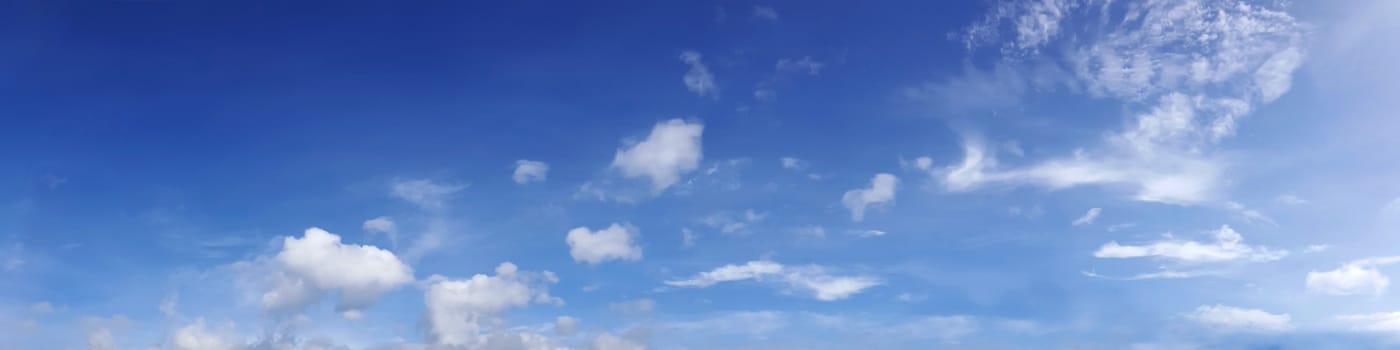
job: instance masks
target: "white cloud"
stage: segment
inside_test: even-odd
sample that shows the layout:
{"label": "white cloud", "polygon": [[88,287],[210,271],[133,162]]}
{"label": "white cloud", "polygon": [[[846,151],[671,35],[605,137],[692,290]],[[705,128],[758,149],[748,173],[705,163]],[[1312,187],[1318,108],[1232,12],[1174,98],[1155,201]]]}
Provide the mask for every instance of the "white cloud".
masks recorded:
{"label": "white cloud", "polygon": [[866,209],[868,205],[892,202],[895,198],[895,190],[899,180],[893,175],[885,173],[881,173],[874,176],[870,182],[870,187],[863,189],[856,189],[845,192],[842,198],[842,203],[851,213],[852,221],[859,222],[863,220]]}
{"label": "white cloud", "polygon": [[673,287],[702,288],[725,282],[749,280],[769,281],[776,282],[788,288],[796,289],[811,293],[814,298],[823,301],[841,300],[883,283],[880,279],[869,276],[837,276],[827,273],[823,267],[814,265],[799,267],[788,267],[772,261],[757,260],[741,265],[725,265],[710,271],[702,272],[688,279],[666,281],[665,284]]}
{"label": "white cloud", "polygon": [[510,333],[503,329],[493,329],[492,325],[498,324],[499,314],[505,310],[527,306],[531,303],[562,303],[558,299],[548,295],[547,285],[558,281],[551,272],[533,273],[521,271],[512,263],[504,262],[497,267],[494,276],[477,274],[467,279],[455,280],[435,275],[429,278],[430,283],[424,296],[427,312],[425,319],[428,341],[439,344],[464,346],[471,349],[487,348],[491,342],[508,341],[513,344],[524,343],[548,343],[537,335],[525,333]]}
{"label": "white cloud", "polygon": [[1334,317],[1339,320],[1351,324],[1351,329],[1356,331],[1382,333],[1391,334],[1400,333],[1400,312],[1379,312],[1381,313],[1361,314],[1341,315]]}
{"label": "white cloud", "polygon": [[566,240],[570,248],[570,256],[577,262],[585,262],[589,264],[596,264],[611,260],[636,261],[642,259],[642,249],[636,245],[638,233],[636,228],[629,225],[622,225],[615,223],[609,227],[595,232],[585,227],[574,228],[567,233]]}
{"label": "white cloud", "polygon": [[1377,257],[1358,260],[1346,263],[1338,269],[1320,272],[1316,271],[1309,272],[1306,277],[1306,288],[1311,292],[1329,295],[1381,295],[1387,290],[1390,282],[1389,278],[1378,271],[1377,267],[1400,262],[1400,257]]}
{"label": "white cloud", "polygon": [[1175,260],[1189,263],[1246,260],[1260,262],[1278,260],[1288,255],[1288,251],[1246,245],[1242,236],[1228,225],[1222,225],[1214,234],[1215,242],[1204,243],[1193,241],[1187,241],[1170,238],[1142,245],[1122,245],[1115,241],[1105,244],[1093,253],[1095,258],[1137,258],[1152,257]]}
{"label": "white cloud", "polygon": [[[1292,75],[1302,60],[1301,49],[1305,26],[1284,12],[1263,5],[1232,1],[1166,1],[1125,4],[1110,11],[1110,1],[1094,7],[1079,1],[1002,2],[983,20],[968,27],[963,36],[970,50],[997,41],[1007,27],[1012,37],[1000,46],[1005,65],[1029,62],[1043,66],[1067,66],[1071,72],[1066,76],[1023,74],[1023,68],[998,68],[1000,78],[979,91],[983,99],[1012,99],[1030,90],[1025,87],[1066,85],[1068,91],[1115,99],[1131,106],[1143,106],[1120,131],[1106,134],[1100,147],[1076,150],[1072,155],[1052,158],[1014,169],[997,169],[994,155],[975,140],[964,140],[965,159],[961,166],[948,168],[944,180],[948,190],[965,191],[990,183],[1039,186],[1054,189],[1091,185],[1108,185],[1132,189],[1137,200],[1190,205],[1218,199],[1227,163],[1215,151],[1220,140],[1234,134],[1238,120],[1287,92]],[[973,89],[923,88],[945,94],[965,94]],[[1056,83],[1038,81],[1047,77]],[[960,97],[958,101],[979,99]]]}
{"label": "white cloud", "polygon": [[683,77],[683,82],[689,91],[701,96],[713,96],[717,97],[718,89],[714,81],[714,77],[703,63],[701,54],[695,51],[684,51],[679,57],[682,62],[691,67]]}
{"label": "white cloud", "polygon": [[1291,317],[1286,314],[1274,314],[1259,310],[1240,308],[1222,305],[1203,305],[1185,316],[1203,326],[1213,329],[1233,331],[1273,333],[1292,330]]}
{"label": "white cloud", "polygon": [[750,225],[761,221],[768,215],[765,213],[757,212],[751,209],[745,211],[742,215],[735,215],[725,212],[716,213],[705,217],[700,220],[700,224],[716,229],[725,234],[747,233]]}
{"label": "white cloud", "polygon": [[385,216],[382,216],[367,220],[362,225],[362,229],[367,232],[372,233],[385,234],[390,241],[392,245],[397,246],[397,235],[398,231],[395,222],[390,218]]}
{"label": "white cloud", "polygon": [[689,123],[680,119],[672,119],[655,125],[646,139],[640,142],[618,150],[612,163],[612,167],[619,169],[625,177],[646,177],[650,179],[652,192],[657,193],[678,182],[680,175],[696,170],[702,157],[702,148],[701,139],[704,126],[699,123]]}
{"label": "white cloud", "polygon": [[800,171],[808,167],[808,163],[800,159],[792,157],[784,157],[780,159],[783,169],[796,170]]}
{"label": "white cloud", "polygon": [[1091,208],[1082,216],[1072,222],[1072,226],[1077,226],[1091,224],[1097,219],[1101,212],[1101,208]]}
{"label": "white cloud", "polygon": [[437,184],[430,180],[421,179],[419,180],[399,180],[392,183],[391,195],[398,198],[420,206],[424,208],[433,209],[441,208],[445,200],[451,195],[465,188],[464,186],[456,185],[449,185]]}
{"label": "white cloud", "polygon": [[96,328],[88,332],[86,340],[88,350],[118,350],[119,348],[116,344],[113,336],[109,330],[105,328]]}
{"label": "white cloud", "polygon": [[303,238],[285,237],[281,251],[274,258],[272,271],[266,271],[270,286],[261,296],[261,305],[268,310],[280,312],[295,312],[314,302],[329,290],[340,290],[339,299],[335,307],[336,312],[344,312],[361,310],[377,301],[383,294],[414,281],[412,269],[401,261],[391,252],[372,246],[342,244],[339,236],[317,228],[306,229]]}
{"label": "white cloud", "polygon": [[513,181],[519,184],[525,184],[531,182],[543,182],[546,178],[549,168],[548,164],[540,161],[522,160],[516,160],[516,167],[512,176]]}
{"label": "white cloud", "polygon": [[819,75],[825,64],[814,60],[810,57],[805,57],[796,60],[790,59],[780,59],[776,65],[776,70],[780,72],[786,72],[805,73],[812,76]]}
{"label": "white cloud", "polygon": [[558,316],[556,319],[554,328],[557,335],[568,336],[574,334],[577,329],[578,320],[575,318],[567,316]]}
{"label": "white cloud", "polygon": [[239,350],[246,349],[246,346],[234,337],[226,334],[215,333],[205,329],[204,320],[199,318],[192,323],[177,330],[171,337],[170,342],[170,346],[172,350]]}
{"label": "white cloud", "polygon": [[777,21],[779,19],[779,15],[775,8],[768,6],[764,6],[756,5],[754,8],[752,13],[754,18],[773,21]]}

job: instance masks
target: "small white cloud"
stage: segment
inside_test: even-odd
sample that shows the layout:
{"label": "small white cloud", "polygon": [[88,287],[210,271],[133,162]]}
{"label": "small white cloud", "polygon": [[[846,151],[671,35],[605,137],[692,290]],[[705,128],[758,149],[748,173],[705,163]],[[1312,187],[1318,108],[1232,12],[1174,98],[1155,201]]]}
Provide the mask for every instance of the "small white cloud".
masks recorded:
{"label": "small white cloud", "polygon": [[718,89],[714,81],[714,77],[703,63],[701,54],[695,51],[685,51],[680,56],[680,60],[691,67],[683,77],[683,82],[687,89],[692,92],[703,97],[708,96],[717,97]]}
{"label": "small white cloud", "polygon": [[1072,226],[1077,226],[1091,224],[1097,219],[1101,212],[1101,208],[1091,208],[1082,216],[1072,222]]}
{"label": "small white cloud", "polygon": [[1171,238],[1141,245],[1122,245],[1114,241],[1101,246],[1093,255],[1099,258],[1135,258],[1152,257],[1175,260],[1188,263],[1215,262],[1242,260],[1261,262],[1277,260],[1287,255],[1287,251],[1244,245],[1242,236],[1227,225],[1214,232],[1215,242],[1206,243],[1180,240]]}
{"label": "small white cloud", "polygon": [[810,57],[805,57],[796,60],[790,59],[780,59],[776,65],[777,72],[785,72],[804,73],[813,76],[819,75],[825,64],[814,60]]}
{"label": "small white cloud", "polygon": [[385,216],[381,216],[365,221],[362,225],[362,229],[367,232],[377,234],[384,234],[390,240],[392,245],[397,246],[397,235],[398,231],[395,222],[390,218]]}
{"label": "small white cloud", "polygon": [[797,158],[791,157],[784,157],[780,159],[783,169],[800,171],[805,169],[809,166],[807,162]]}
{"label": "small white cloud", "polygon": [[437,184],[430,180],[423,179],[419,180],[395,181],[391,186],[391,196],[401,199],[428,209],[434,209],[441,208],[445,200],[451,195],[465,188],[466,186]]}
{"label": "small white cloud", "polygon": [[837,276],[827,273],[824,268],[819,266],[789,267],[771,261],[757,260],[741,265],[725,265],[710,271],[702,272],[688,279],[666,281],[665,284],[674,287],[697,288],[707,287],[720,283],[747,280],[772,281],[786,287],[805,291],[812,294],[815,299],[823,301],[841,300],[883,283],[880,279],[869,276]]}
{"label": "small white cloud", "polygon": [[1306,284],[1308,291],[1316,293],[1341,296],[1348,295],[1381,295],[1387,290],[1390,282],[1389,278],[1378,271],[1377,267],[1400,262],[1400,256],[1369,258],[1349,262],[1337,269],[1328,271],[1310,271],[1306,277]]}
{"label": "small white cloud", "polygon": [[518,341],[525,340],[536,342],[537,335],[500,333],[486,334],[489,325],[499,323],[498,315],[505,310],[526,306],[532,303],[562,303],[556,298],[549,296],[547,286],[557,281],[552,272],[532,273],[519,271],[516,265],[506,262],[497,267],[494,276],[477,274],[467,279],[454,280],[435,275],[428,279],[429,283],[424,296],[427,312],[425,319],[427,332],[426,337],[430,342],[448,345],[467,345],[485,343],[489,338],[504,337]]}
{"label": "small white cloud", "polygon": [[540,161],[524,160],[516,160],[516,167],[512,176],[513,181],[518,184],[526,184],[530,182],[542,182],[546,180],[547,174],[549,168],[548,164]]}
{"label": "small white cloud", "polygon": [[761,221],[766,218],[767,214],[750,209],[745,211],[742,215],[735,215],[725,212],[716,213],[705,217],[700,220],[700,224],[716,229],[725,234],[747,233],[750,226]]}
{"label": "small white cloud", "polygon": [[1291,317],[1286,314],[1274,314],[1259,310],[1249,309],[1220,305],[1202,305],[1186,317],[1206,327],[1217,330],[1228,331],[1274,333],[1292,330]]}
{"label": "small white cloud", "polygon": [[842,203],[851,213],[852,221],[859,222],[863,220],[866,209],[868,205],[892,202],[895,198],[895,190],[899,180],[893,175],[885,173],[881,173],[874,176],[870,182],[870,187],[863,189],[856,189],[848,191],[842,196]]}
{"label": "small white cloud", "polygon": [[566,240],[570,248],[570,254],[574,261],[587,263],[591,265],[611,260],[636,261],[642,259],[642,249],[635,244],[639,234],[633,226],[614,223],[610,227],[596,231],[592,231],[586,227],[574,228],[567,233]]}
{"label": "small white cloud", "polygon": [[1400,333],[1400,312],[1379,312],[1381,313],[1362,314],[1340,315],[1335,317],[1337,320],[1351,324],[1351,329],[1355,331],[1389,334],[1393,334]]}
{"label": "small white cloud", "polygon": [[578,320],[575,318],[567,316],[557,316],[554,327],[556,334],[563,336],[569,336],[575,333],[577,329]]}
{"label": "small white cloud", "polygon": [[672,119],[655,125],[646,139],[617,151],[611,166],[621,171],[624,176],[633,178],[638,177],[650,178],[652,192],[657,193],[678,182],[681,175],[696,170],[702,158],[702,147],[701,140],[704,127],[701,123],[689,123],[680,119]]}
{"label": "small white cloud", "polygon": [[779,19],[779,15],[775,8],[768,6],[764,6],[756,5],[753,10],[752,14],[754,18],[765,20],[773,21],[777,21]]}

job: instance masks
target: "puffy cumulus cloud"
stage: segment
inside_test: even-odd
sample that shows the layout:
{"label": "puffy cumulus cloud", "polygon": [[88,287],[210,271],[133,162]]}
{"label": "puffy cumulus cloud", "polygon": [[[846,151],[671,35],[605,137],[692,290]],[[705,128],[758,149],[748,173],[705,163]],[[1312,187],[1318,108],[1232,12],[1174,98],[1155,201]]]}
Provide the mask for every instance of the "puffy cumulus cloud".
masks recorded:
{"label": "puffy cumulus cloud", "polygon": [[[1047,159],[1014,169],[997,169],[993,152],[974,140],[964,140],[965,161],[947,170],[943,180],[950,191],[970,190],[989,183],[1040,186],[1055,189],[1087,185],[1109,185],[1132,189],[1136,200],[1188,204],[1214,200],[1221,186],[1225,165],[1215,151],[1220,140],[1234,134],[1238,120],[1250,114],[1257,106],[1277,99],[1289,89],[1292,75],[1303,61],[1301,50],[1306,26],[1278,8],[1241,1],[1167,1],[1126,3],[1096,0],[1003,1],[984,19],[968,27],[963,36],[970,50],[1000,42],[1005,66],[1031,62],[1037,67],[1069,67],[1062,75],[1026,74],[1016,67],[1006,74],[1015,84],[994,84],[984,93],[989,96],[1013,96],[1032,91],[1025,86],[1070,86],[1069,92],[1087,92],[1091,97],[1116,99],[1126,104],[1133,115],[1124,129],[1106,134],[1101,147],[1076,150],[1072,155]],[[1020,82],[1048,78],[1062,83]],[[1006,28],[1010,28],[1009,39],[1002,40]]]}
{"label": "puffy cumulus cloud", "polygon": [[419,180],[400,180],[394,181],[391,185],[391,196],[401,199],[427,209],[434,209],[441,208],[445,200],[453,194],[465,188],[465,186],[439,184],[427,179],[421,179]]}
{"label": "puffy cumulus cloud", "polygon": [[1370,332],[1389,334],[1400,333],[1400,312],[1378,312],[1380,313],[1361,314],[1339,315],[1334,318],[1348,324],[1353,331]]}
{"label": "puffy cumulus cloud", "polygon": [[525,184],[531,182],[543,182],[546,178],[549,168],[548,164],[540,161],[522,160],[516,160],[516,167],[512,176],[513,181],[519,184]]}
{"label": "puffy cumulus cloud", "polygon": [[688,279],[664,281],[664,284],[675,287],[692,288],[702,288],[712,286],[719,283],[748,280],[754,280],[777,283],[785,288],[802,291],[821,301],[830,301],[841,300],[883,283],[878,277],[860,275],[850,276],[839,276],[828,273],[824,267],[814,265],[794,267],[789,267],[772,261],[756,260],[740,265],[728,264],[709,271],[702,272]]}
{"label": "puffy cumulus cloud", "polygon": [[267,290],[261,294],[260,302],[264,309],[275,312],[295,312],[316,301],[328,291],[336,290],[340,292],[335,311],[351,315],[374,303],[384,294],[414,281],[412,269],[401,261],[391,252],[373,246],[342,244],[339,236],[318,228],[311,228],[306,230],[302,238],[290,237],[284,238],[282,249],[271,261],[265,261],[270,265],[266,271],[249,271],[255,274],[265,274]]}
{"label": "puffy cumulus cloud", "polygon": [[714,81],[714,77],[703,62],[701,54],[695,51],[684,51],[679,57],[681,61],[691,67],[683,77],[682,81],[689,91],[701,96],[707,96],[718,97],[718,88]]}
{"label": "puffy cumulus cloud", "polygon": [[844,193],[841,201],[844,207],[850,211],[852,220],[856,222],[862,221],[867,207],[873,204],[880,204],[894,201],[895,197],[895,192],[898,182],[898,178],[893,175],[885,173],[881,173],[874,176],[871,180],[868,188],[850,190]]}
{"label": "puffy cumulus cloud", "polygon": [[702,137],[704,126],[699,123],[689,123],[680,119],[672,119],[655,125],[646,139],[618,150],[611,165],[625,176],[630,178],[645,177],[650,179],[652,192],[658,193],[679,181],[680,176],[697,169],[702,158]]}
{"label": "puffy cumulus cloud", "polygon": [[1336,269],[1322,272],[1314,271],[1309,272],[1306,277],[1306,284],[1308,291],[1316,293],[1341,296],[1348,295],[1381,295],[1387,290],[1390,282],[1389,278],[1380,272],[1377,267],[1400,262],[1400,255],[1390,257],[1380,257],[1363,259],[1349,262]]}
{"label": "puffy cumulus cloud", "polygon": [[[462,346],[471,349],[500,349],[507,348],[540,349],[550,348],[552,340],[534,333],[513,333],[505,329],[493,329],[492,325],[497,323],[500,314],[509,309],[523,307],[533,303],[563,303],[560,299],[548,295],[548,285],[557,282],[557,278],[549,271],[538,273],[519,271],[516,265],[506,262],[499,265],[492,276],[477,274],[467,279],[456,280],[437,275],[430,277],[424,299],[426,306],[426,339],[435,344]],[[512,345],[517,347],[500,347],[505,345]]]}
{"label": "puffy cumulus cloud", "polygon": [[206,329],[204,320],[198,317],[194,322],[176,330],[169,340],[169,347],[173,350],[240,350],[249,348],[235,336]]}
{"label": "puffy cumulus cloud", "polygon": [[1271,249],[1264,247],[1244,245],[1242,236],[1227,225],[1223,225],[1213,233],[1215,242],[1202,242],[1182,240],[1171,238],[1140,245],[1124,245],[1112,241],[1100,247],[1093,255],[1099,258],[1137,258],[1152,257],[1190,263],[1220,262],[1242,260],[1261,262],[1277,260],[1287,255],[1287,251]]}
{"label": "puffy cumulus cloud", "polygon": [[639,233],[635,227],[628,225],[614,223],[607,228],[595,231],[582,227],[575,228],[569,231],[566,236],[566,241],[570,248],[570,254],[574,261],[596,264],[611,260],[636,261],[642,259],[642,249],[637,244]]}
{"label": "puffy cumulus cloud", "polygon": [[1255,332],[1272,333],[1289,331],[1293,329],[1290,316],[1286,314],[1274,314],[1259,310],[1240,308],[1222,305],[1202,305],[1190,313],[1186,317],[1208,328],[1226,331]]}
{"label": "puffy cumulus cloud", "polygon": [[1101,208],[1091,208],[1082,216],[1073,221],[1072,224],[1074,226],[1078,226],[1082,225],[1093,224],[1100,214],[1102,210]]}

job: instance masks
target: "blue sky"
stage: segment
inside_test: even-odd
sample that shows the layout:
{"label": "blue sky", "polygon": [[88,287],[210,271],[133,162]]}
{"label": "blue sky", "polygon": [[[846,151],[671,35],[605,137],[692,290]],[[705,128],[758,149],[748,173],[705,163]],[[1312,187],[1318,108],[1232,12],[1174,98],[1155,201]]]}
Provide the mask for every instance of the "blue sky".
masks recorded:
{"label": "blue sky", "polygon": [[1400,138],[1397,4],[1390,1],[1329,2],[1029,0],[947,4],[918,1],[844,3],[806,1],[405,3],[15,2],[0,9],[0,146],[7,151],[0,165],[0,348],[32,349],[930,349],[1354,349],[1400,347],[1400,301],[1389,287],[1400,266]]}

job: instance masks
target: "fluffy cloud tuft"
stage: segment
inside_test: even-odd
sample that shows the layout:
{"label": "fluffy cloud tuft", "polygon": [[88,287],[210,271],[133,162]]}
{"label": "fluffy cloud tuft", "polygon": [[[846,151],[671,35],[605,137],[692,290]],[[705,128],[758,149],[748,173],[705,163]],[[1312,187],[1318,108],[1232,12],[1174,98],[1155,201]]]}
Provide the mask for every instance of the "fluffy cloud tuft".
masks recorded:
{"label": "fluffy cloud tuft", "polygon": [[689,91],[701,96],[717,96],[718,92],[718,88],[714,81],[714,77],[703,63],[701,54],[695,51],[685,51],[679,56],[681,61],[691,67],[683,77],[683,82]]}
{"label": "fluffy cloud tuft", "polygon": [[851,213],[852,221],[859,222],[863,220],[866,209],[868,205],[892,202],[895,198],[895,190],[899,180],[893,175],[885,173],[881,173],[874,176],[870,182],[870,187],[863,189],[856,189],[845,192],[842,198],[842,203]]}
{"label": "fluffy cloud tuft", "polygon": [[1100,214],[1102,210],[1101,208],[1091,208],[1082,216],[1072,222],[1072,226],[1078,226],[1082,225],[1093,224]]}
{"label": "fluffy cloud tuft", "polygon": [[516,167],[512,176],[513,181],[519,184],[525,184],[531,182],[543,182],[546,178],[549,166],[546,162],[523,160],[516,160]]}
{"label": "fluffy cloud tuft", "polygon": [[650,179],[653,193],[657,193],[678,182],[681,175],[696,170],[702,157],[701,137],[705,126],[699,123],[689,123],[680,119],[674,119],[655,124],[647,139],[617,151],[611,166],[619,170],[627,177],[646,177]]}
{"label": "fluffy cloud tuft", "polygon": [[410,202],[423,208],[432,209],[437,209],[442,207],[445,200],[451,195],[465,188],[465,186],[437,184],[430,180],[422,179],[418,180],[396,181],[391,185],[391,196]]}
{"label": "fluffy cloud tuft", "polygon": [[615,223],[607,228],[596,231],[592,231],[586,227],[578,227],[569,231],[566,236],[566,241],[570,248],[570,256],[577,262],[585,262],[591,265],[601,263],[610,260],[636,261],[642,259],[642,249],[635,244],[638,234],[636,227]]}
{"label": "fluffy cloud tuft", "polygon": [[1341,296],[1348,295],[1381,295],[1387,290],[1390,282],[1389,278],[1378,271],[1377,267],[1400,262],[1400,257],[1378,257],[1358,260],[1346,263],[1338,269],[1320,272],[1314,271],[1308,273],[1306,277],[1306,284],[1308,291],[1316,293]]}
{"label": "fluffy cloud tuft", "polygon": [[318,228],[306,229],[303,238],[285,237],[282,249],[272,261],[273,267],[269,274],[270,288],[261,295],[261,304],[265,309],[276,312],[295,312],[314,302],[329,290],[340,290],[340,296],[335,308],[336,312],[343,312],[360,310],[374,303],[384,294],[414,281],[412,269],[401,261],[392,252],[371,246],[342,244],[339,236]]}

